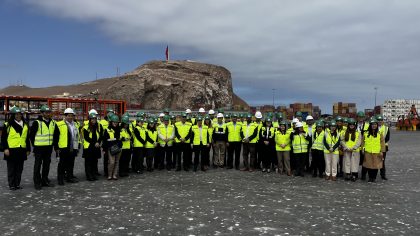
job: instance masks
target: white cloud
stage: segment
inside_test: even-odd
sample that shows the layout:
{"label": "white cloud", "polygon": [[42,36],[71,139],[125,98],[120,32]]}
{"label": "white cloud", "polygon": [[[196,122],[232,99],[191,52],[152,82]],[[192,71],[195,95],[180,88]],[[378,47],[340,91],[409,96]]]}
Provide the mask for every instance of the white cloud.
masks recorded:
{"label": "white cloud", "polygon": [[127,43],[145,44],[152,43],[168,43],[179,51],[192,50],[199,60],[222,65],[231,70],[234,80],[235,90],[250,103],[271,103],[272,95],[271,88],[277,88],[279,101],[312,101],[330,109],[331,103],[338,101],[353,101],[365,106],[373,105],[373,87],[378,86],[379,101],[387,98],[402,97],[413,98],[418,96],[417,76],[420,71],[420,45],[417,41],[420,37],[420,13],[420,2],[415,0],[402,1],[398,0],[346,0],[291,1],[269,0],[260,1],[232,0],[211,0],[201,1],[173,0],[169,1],[159,0],[150,1],[130,0],[23,0],[26,4],[58,17],[62,17],[95,24],[116,41]]}

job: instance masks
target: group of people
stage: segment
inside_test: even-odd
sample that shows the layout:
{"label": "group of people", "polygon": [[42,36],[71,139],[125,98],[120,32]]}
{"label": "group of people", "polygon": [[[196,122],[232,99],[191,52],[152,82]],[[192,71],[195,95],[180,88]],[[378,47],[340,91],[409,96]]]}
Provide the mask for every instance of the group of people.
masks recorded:
{"label": "group of people", "polygon": [[[346,180],[356,181],[359,175],[359,165],[362,165],[361,179],[366,179],[367,174],[370,182],[374,182],[379,169],[382,179],[386,180],[385,161],[390,132],[380,115],[366,119],[364,112],[357,113],[357,119],[337,117],[331,120],[316,120],[310,115],[303,121],[302,113],[297,112],[292,122],[285,121],[281,113],[263,115],[258,111],[254,114],[225,114],[223,110],[211,110],[207,112],[201,107],[196,117],[189,109],[177,116],[171,115],[167,108],[157,117],[139,111],[134,121],[130,121],[130,116],[126,113],[120,117],[110,109],[104,119],[99,120],[97,112],[93,109],[89,112],[88,119],[81,123],[75,120],[75,112],[70,108],[65,109],[63,119],[59,121],[52,120],[50,107],[43,105],[40,109],[41,115],[30,127],[24,119],[20,107],[13,107],[10,111],[10,117],[2,129],[1,143],[7,165],[8,181],[10,190],[21,189],[20,182],[25,161],[32,150],[35,158],[33,176],[35,190],[54,186],[49,179],[51,156],[54,149],[59,162],[57,168],[57,181],[59,185],[78,182],[73,173],[75,160],[80,150],[84,159],[86,179],[91,182],[99,179],[98,160],[103,157],[104,174],[108,180],[116,180],[120,177],[128,176],[130,172],[141,174],[146,171],[161,170],[207,171],[210,167],[232,169],[252,172],[258,170],[268,174],[272,171],[290,176],[304,176],[304,172],[312,172],[312,176],[334,181],[341,176]],[[243,165],[240,170],[240,163],[242,158]]]}

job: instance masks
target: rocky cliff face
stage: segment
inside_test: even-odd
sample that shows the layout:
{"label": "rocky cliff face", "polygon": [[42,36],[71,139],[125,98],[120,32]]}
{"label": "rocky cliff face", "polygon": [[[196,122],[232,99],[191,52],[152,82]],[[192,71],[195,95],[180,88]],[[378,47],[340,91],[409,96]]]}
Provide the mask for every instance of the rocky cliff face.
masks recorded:
{"label": "rocky cliff face", "polygon": [[162,61],[152,61],[137,68],[133,71],[119,77],[115,78],[115,83],[109,86],[103,93],[104,97],[116,99],[122,99],[131,104],[142,104],[143,109],[161,109],[167,107],[173,109],[198,108],[202,106],[208,108],[231,107],[233,104],[233,95],[231,74],[228,70],[220,66],[187,61],[172,61],[168,62]]}
{"label": "rocky cliff face", "polygon": [[189,61],[151,61],[141,66],[130,72],[118,77],[108,78],[77,84],[65,86],[57,86],[41,88],[36,88],[13,86],[6,88],[0,90],[0,94],[22,96],[59,96],[65,93],[71,96],[84,97],[98,97],[102,99],[113,99],[124,100],[130,105],[134,105],[134,107],[153,110],[159,110],[165,108],[181,110],[188,108],[195,109],[201,107],[208,109],[213,108],[230,108],[234,105],[239,105],[247,108],[247,104],[233,94],[231,74],[225,67]]}

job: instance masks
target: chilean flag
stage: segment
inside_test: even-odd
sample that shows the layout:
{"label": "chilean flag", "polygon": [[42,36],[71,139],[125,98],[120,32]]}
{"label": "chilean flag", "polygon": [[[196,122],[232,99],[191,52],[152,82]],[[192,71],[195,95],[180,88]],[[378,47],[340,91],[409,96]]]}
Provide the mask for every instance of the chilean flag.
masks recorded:
{"label": "chilean flag", "polygon": [[166,61],[169,61],[169,49],[168,45],[167,45],[165,53],[166,57]]}

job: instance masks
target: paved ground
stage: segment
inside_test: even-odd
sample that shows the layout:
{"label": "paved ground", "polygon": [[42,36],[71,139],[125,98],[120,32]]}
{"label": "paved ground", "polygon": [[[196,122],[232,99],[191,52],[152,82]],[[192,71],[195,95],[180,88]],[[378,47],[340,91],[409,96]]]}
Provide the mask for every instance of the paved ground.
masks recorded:
{"label": "paved ground", "polygon": [[[420,148],[419,144],[420,132],[394,133],[387,163],[389,182],[380,180],[376,183],[370,184],[361,181],[354,183],[341,180],[333,182],[311,177],[287,177],[274,174],[248,173],[232,170],[212,170],[208,172],[155,172],[143,175],[133,175],[127,178],[110,182],[102,179],[94,183],[85,181],[75,184],[69,184],[39,191],[33,190],[32,175],[33,160],[26,161],[23,183],[24,190],[10,192],[7,187],[5,162],[1,162],[0,215],[0,233],[6,235],[157,235],[285,235],[319,235],[323,234],[356,235],[376,234],[381,235],[417,235],[420,230]],[[76,170],[80,178],[84,180],[82,160],[78,159]],[[52,167],[56,168],[58,162],[53,162]],[[51,175],[55,176],[55,169]]]}

